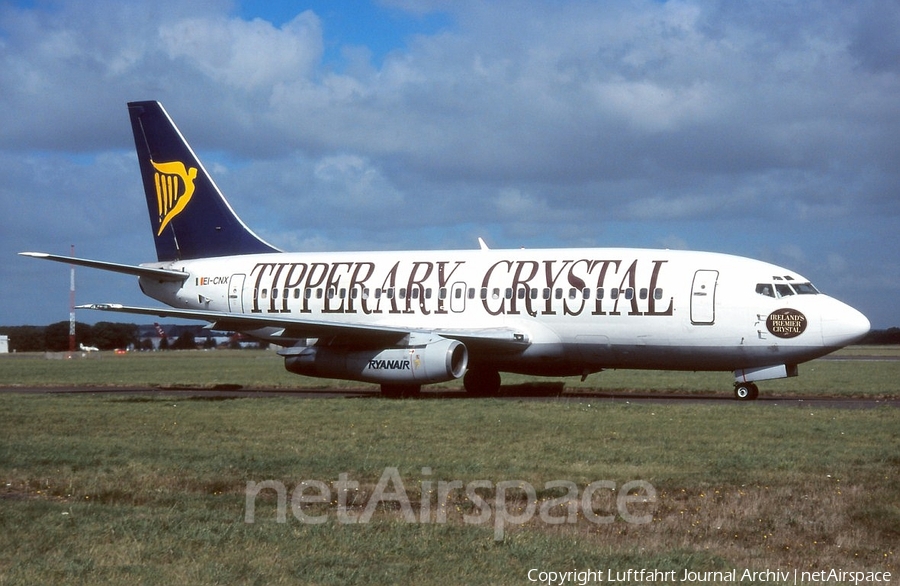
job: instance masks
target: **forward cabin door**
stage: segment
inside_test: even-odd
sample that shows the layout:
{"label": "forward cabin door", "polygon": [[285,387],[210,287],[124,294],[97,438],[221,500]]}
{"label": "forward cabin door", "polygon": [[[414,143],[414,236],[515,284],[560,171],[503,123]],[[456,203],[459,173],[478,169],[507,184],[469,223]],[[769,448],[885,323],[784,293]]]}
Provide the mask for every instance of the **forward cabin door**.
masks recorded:
{"label": "forward cabin door", "polygon": [[228,295],[228,311],[234,313],[243,313],[243,288],[245,280],[245,274],[235,274],[230,277]]}
{"label": "forward cabin door", "polygon": [[715,318],[715,296],[718,271],[712,270],[699,270],[695,272],[692,286],[691,301],[691,322],[695,325],[710,325],[714,324]]}

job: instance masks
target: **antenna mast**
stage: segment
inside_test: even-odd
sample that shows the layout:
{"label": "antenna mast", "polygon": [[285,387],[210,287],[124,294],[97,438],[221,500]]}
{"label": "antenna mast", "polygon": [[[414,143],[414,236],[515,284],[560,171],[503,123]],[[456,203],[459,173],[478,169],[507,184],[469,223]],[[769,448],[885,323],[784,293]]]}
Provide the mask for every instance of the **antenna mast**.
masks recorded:
{"label": "antenna mast", "polygon": [[[69,357],[73,356],[75,349],[76,334],[75,307],[75,264],[71,265],[70,288],[70,298],[69,329]],[[71,251],[70,256],[74,258],[75,252],[74,243],[71,247]]]}

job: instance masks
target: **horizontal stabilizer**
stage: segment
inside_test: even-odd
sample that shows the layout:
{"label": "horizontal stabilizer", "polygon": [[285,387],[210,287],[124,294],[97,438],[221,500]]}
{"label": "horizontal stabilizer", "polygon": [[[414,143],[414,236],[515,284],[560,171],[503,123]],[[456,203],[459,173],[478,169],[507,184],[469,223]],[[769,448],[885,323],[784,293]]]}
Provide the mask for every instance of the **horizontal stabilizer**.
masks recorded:
{"label": "horizontal stabilizer", "polygon": [[166,269],[123,264],[87,259],[37,252],[20,252],[20,256],[43,259],[72,265],[81,266],[142,277],[147,277],[161,281],[181,282],[190,277],[188,273]]}

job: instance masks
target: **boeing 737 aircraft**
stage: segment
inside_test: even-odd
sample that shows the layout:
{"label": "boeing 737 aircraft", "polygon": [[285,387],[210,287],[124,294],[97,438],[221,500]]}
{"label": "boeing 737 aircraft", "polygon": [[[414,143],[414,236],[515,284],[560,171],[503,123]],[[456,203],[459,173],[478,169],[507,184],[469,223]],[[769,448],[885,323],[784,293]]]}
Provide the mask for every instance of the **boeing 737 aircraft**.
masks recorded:
{"label": "boeing 737 aircraft", "polygon": [[734,372],[736,398],[754,400],[758,395],[757,381],[798,375],[798,365],[858,341],[870,328],[868,319],[855,309],[818,291],[809,281],[793,271],[761,261],[718,253],[620,248],[491,250],[483,244],[474,250],[392,252],[286,253],[263,241],[239,219],[160,103],[151,101],[128,103],[129,111],[157,253],[157,262],[129,265],[32,252],[24,255],[137,276],[142,292],[170,307],[152,308],[107,304],[81,306],[97,310],[209,321],[216,330],[236,330],[281,346],[286,368],[296,374],[377,383],[386,395],[416,394],[423,385],[462,378],[467,391],[478,396],[497,393],[501,385],[500,371],[547,376],[585,376],[607,369],[653,369]]}

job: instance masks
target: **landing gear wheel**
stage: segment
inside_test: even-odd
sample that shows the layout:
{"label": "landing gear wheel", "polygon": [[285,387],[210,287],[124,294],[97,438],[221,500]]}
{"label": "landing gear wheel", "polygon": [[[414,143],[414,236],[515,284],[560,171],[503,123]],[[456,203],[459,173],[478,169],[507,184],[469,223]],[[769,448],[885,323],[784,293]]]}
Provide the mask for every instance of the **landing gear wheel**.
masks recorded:
{"label": "landing gear wheel", "polygon": [[498,371],[489,369],[476,369],[468,369],[463,381],[466,392],[471,395],[476,396],[495,396],[499,394],[501,383],[501,378]]}
{"label": "landing gear wheel", "polygon": [[381,393],[384,397],[393,398],[404,398],[415,397],[419,395],[421,390],[421,385],[381,384]]}
{"label": "landing gear wheel", "polygon": [[735,399],[743,401],[748,401],[757,400],[759,393],[759,388],[753,383],[736,383],[734,391],[735,393]]}

